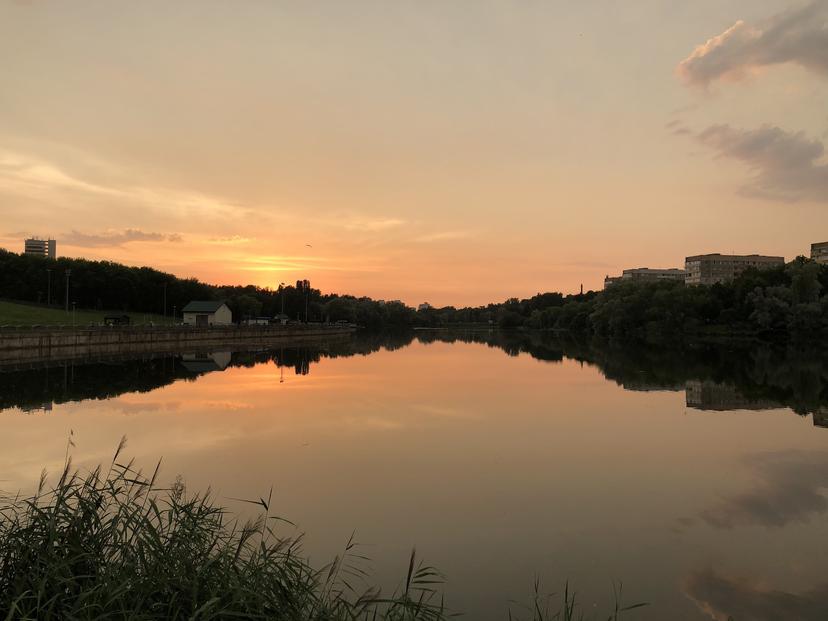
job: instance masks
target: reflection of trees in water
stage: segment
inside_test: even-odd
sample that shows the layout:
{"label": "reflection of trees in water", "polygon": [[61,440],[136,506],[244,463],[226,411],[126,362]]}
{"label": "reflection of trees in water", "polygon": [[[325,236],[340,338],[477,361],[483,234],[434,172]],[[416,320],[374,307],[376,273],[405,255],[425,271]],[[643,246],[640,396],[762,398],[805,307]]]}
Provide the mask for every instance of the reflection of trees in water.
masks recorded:
{"label": "reflection of trees in water", "polygon": [[522,353],[526,353],[537,359],[546,361],[559,362],[563,360],[564,355],[560,339],[556,338],[552,333],[535,331],[470,330],[451,329],[453,330],[424,330],[416,332],[416,337],[419,342],[424,343],[444,342],[449,343],[459,342],[484,344],[490,347],[500,349],[511,356],[516,356]]}
{"label": "reflection of trees in water", "polygon": [[128,392],[148,392],[173,382],[176,378],[193,377],[191,373],[180,365],[180,357],[165,357],[114,363],[101,363],[81,365],[66,365],[33,370],[6,372],[0,373],[0,409],[13,407],[46,409],[45,405],[88,399],[109,399]]}
{"label": "reflection of trees in water", "polygon": [[[494,331],[417,331],[417,339],[426,343],[439,341],[481,343],[501,349],[510,355],[526,353],[540,360],[559,361],[565,357],[598,367],[605,377],[630,390],[684,390],[688,392],[688,405],[705,409],[762,409],[774,407],[789,407],[801,415],[814,414],[816,424],[821,424],[828,416],[828,356],[818,347],[788,345],[782,346],[757,342],[636,344],[596,340],[584,340],[546,332]],[[700,395],[701,401],[696,401],[694,391]]]}
{"label": "reflection of trees in water", "polygon": [[400,334],[377,333],[350,340],[332,341],[327,343],[262,350],[253,350],[230,352],[201,352],[117,360],[84,364],[66,364],[35,369],[0,372],[0,410],[17,406],[25,411],[51,410],[51,404],[93,399],[110,399],[126,393],[147,392],[161,388],[178,380],[193,381],[202,375],[232,367],[252,367],[257,365],[273,363],[278,369],[292,368],[295,375],[308,375],[312,367],[322,359],[358,355],[367,355],[380,349],[397,349],[410,344],[413,335],[409,332]]}
{"label": "reflection of trees in water", "polygon": [[164,386],[178,379],[194,379],[200,375],[229,366],[249,366],[271,363],[282,369],[291,368],[299,375],[308,374],[321,359],[371,354],[381,349],[394,350],[408,346],[415,338],[419,343],[452,342],[478,343],[502,350],[511,357],[524,353],[542,361],[559,362],[566,358],[595,366],[609,379],[629,390],[686,390],[688,406],[704,409],[755,409],[786,406],[801,414],[813,413],[816,424],[824,424],[828,418],[828,355],[816,348],[740,343],[713,344],[677,343],[650,345],[581,340],[548,332],[485,330],[421,330],[414,332],[364,332],[346,340],[295,347],[233,352],[229,361],[213,364],[203,356],[185,361],[182,355],[0,373],[0,407],[42,407],[43,403],[109,398],[128,392],[144,392]]}

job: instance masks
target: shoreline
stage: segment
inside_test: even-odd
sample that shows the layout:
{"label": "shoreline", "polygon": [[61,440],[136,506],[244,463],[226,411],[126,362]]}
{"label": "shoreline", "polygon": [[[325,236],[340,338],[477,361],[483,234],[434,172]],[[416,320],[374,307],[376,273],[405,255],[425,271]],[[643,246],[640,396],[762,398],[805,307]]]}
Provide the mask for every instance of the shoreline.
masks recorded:
{"label": "shoreline", "polygon": [[321,342],[333,338],[348,338],[357,329],[350,327],[315,325],[285,326],[238,326],[199,328],[178,326],[174,327],[130,327],[62,328],[44,327],[0,329],[0,368],[27,366],[60,361],[90,361],[130,354],[154,354],[178,351],[192,351],[212,348]]}

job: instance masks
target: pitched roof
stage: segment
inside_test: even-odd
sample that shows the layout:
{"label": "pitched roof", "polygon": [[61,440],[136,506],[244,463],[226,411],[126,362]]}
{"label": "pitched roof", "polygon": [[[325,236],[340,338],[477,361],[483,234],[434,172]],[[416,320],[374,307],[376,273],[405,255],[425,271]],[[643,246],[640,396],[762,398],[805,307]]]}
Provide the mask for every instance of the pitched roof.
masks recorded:
{"label": "pitched roof", "polygon": [[219,310],[220,307],[224,305],[224,301],[190,301],[182,310],[182,312],[214,313]]}

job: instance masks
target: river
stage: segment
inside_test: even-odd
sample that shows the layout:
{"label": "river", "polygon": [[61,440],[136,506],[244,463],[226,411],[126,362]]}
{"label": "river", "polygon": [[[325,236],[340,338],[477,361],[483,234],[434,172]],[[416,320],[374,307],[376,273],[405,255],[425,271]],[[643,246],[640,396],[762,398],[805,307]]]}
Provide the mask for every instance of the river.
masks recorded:
{"label": "river", "polygon": [[411,549],[445,575],[446,604],[473,619],[506,619],[509,605],[518,616],[537,576],[544,591],[559,593],[567,579],[587,612],[607,610],[623,582],[623,603],[650,602],[630,619],[826,619],[828,615],[828,360],[818,349],[748,344],[670,346],[588,343],[529,333],[424,331],[397,335],[355,335],[351,341],[292,348],[200,352],[0,371],[0,490],[32,490],[44,468],[54,476],[61,470],[68,447],[75,465],[85,469],[109,460],[122,435],[129,439],[125,452],[150,472],[162,457],[161,480],[171,481],[181,474],[189,489],[211,489],[220,501],[241,512],[249,506],[232,499],[266,497],[273,487],[274,510],[306,534],[305,551],[320,566],[340,552],[353,531],[376,582],[391,590],[404,575]]}

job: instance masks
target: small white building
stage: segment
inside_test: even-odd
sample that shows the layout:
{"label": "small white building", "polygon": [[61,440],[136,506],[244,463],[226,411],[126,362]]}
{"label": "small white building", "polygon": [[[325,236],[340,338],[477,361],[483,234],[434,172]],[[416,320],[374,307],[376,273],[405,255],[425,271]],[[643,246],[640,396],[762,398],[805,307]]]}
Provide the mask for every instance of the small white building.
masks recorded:
{"label": "small white building", "polygon": [[191,301],[182,309],[183,317],[183,324],[204,327],[215,325],[232,325],[232,313],[228,306],[223,302],[219,301]]}

